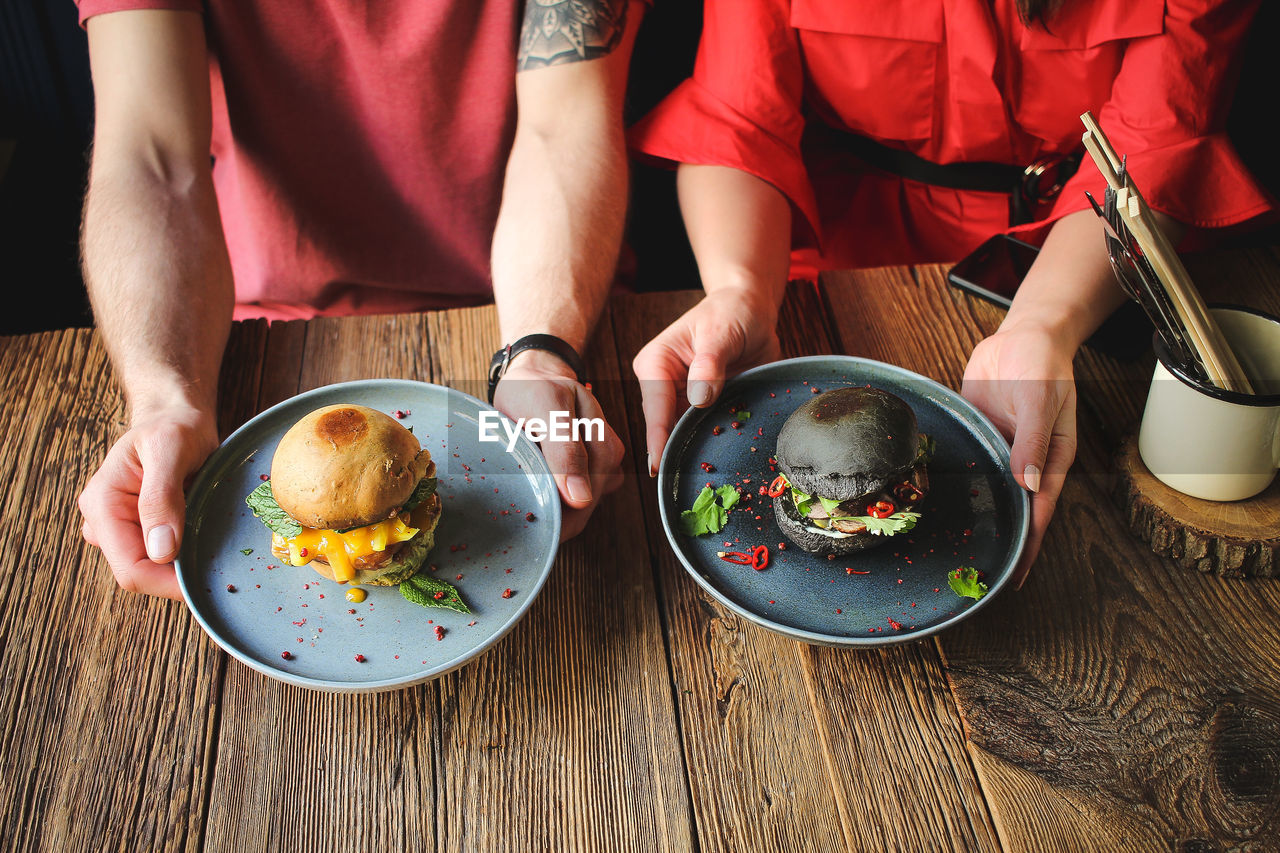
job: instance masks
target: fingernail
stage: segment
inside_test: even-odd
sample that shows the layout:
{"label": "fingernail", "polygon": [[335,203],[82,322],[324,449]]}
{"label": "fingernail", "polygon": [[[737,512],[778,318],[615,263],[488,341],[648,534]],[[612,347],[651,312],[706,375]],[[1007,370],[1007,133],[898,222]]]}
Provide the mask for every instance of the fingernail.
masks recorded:
{"label": "fingernail", "polygon": [[1038,493],[1040,489],[1041,473],[1040,468],[1033,464],[1027,464],[1024,469],[1024,481],[1028,489],[1034,493]]}
{"label": "fingernail", "polygon": [[712,390],[709,383],[701,381],[695,381],[689,383],[688,392],[688,398],[691,405],[696,406],[703,406],[710,402],[712,397]]}
{"label": "fingernail", "polygon": [[567,478],[566,485],[571,500],[578,502],[589,502],[592,496],[589,482],[586,477],[579,475],[572,475]]}
{"label": "fingernail", "polygon": [[657,471],[653,463],[652,451],[647,454],[647,461],[648,473],[651,478],[656,477]]}
{"label": "fingernail", "polygon": [[173,528],[168,525],[160,525],[153,528],[148,532],[146,542],[148,556],[154,561],[164,561],[170,558],[176,548],[176,538]]}

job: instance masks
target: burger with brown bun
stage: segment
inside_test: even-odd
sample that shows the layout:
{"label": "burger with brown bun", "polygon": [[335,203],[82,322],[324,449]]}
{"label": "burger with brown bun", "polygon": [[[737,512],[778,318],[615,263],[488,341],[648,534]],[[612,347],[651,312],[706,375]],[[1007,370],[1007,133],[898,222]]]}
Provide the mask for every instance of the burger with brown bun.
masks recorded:
{"label": "burger with brown bun", "polygon": [[281,439],[272,460],[270,479],[247,496],[246,503],[272,532],[272,554],[293,566],[307,566],[335,582],[386,586],[399,585],[417,574],[434,544],[434,532],[441,516],[441,503],[436,491],[436,465],[411,431],[385,413],[359,405],[339,404],[316,409],[297,422]]}

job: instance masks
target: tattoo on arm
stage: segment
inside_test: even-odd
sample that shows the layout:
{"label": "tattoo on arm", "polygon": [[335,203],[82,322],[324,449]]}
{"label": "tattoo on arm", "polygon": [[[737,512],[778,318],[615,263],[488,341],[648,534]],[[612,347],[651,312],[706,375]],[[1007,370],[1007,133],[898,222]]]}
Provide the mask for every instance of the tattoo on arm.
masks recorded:
{"label": "tattoo on arm", "polygon": [[520,71],[599,58],[612,52],[619,43],[625,29],[627,0],[525,0],[526,6],[516,66]]}

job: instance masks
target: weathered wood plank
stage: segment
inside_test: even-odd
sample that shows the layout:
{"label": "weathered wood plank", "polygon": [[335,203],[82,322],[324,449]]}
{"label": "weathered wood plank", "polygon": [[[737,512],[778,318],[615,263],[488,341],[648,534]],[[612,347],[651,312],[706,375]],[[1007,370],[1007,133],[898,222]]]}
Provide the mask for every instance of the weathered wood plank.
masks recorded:
{"label": "weathered wood plank", "polygon": [[22,411],[21,419],[5,419],[2,427],[7,450],[0,465],[4,499],[0,544],[11,559],[0,562],[0,589],[9,605],[0,611],[0,802],[5,804],[0,836],[10,850],[196,849],[201,837],[217,684],[215,651],[181,605],[119,591],[99,552],[81,541],[77,494],[123,429],[124,405],[98,338],[91,331],[73,330],[4,340],[5,410]]}
{"label": "weathered wood plank", "polygon": [[[863,655],[816,647],[809,648],[814,711],[823,724],[833,768],[863,767],[857,776],[845,771],[834,775],[860,848],[894,849],[945,848],[998,850],[994,827],[965,747],[960,718],[932,642]],[[970,324],[914,269],[874,269],[844,274],[819,288],[833,332],[835,351],[898,364],[953,386],[959,385],[956,353],[971,348],[974,337]],[[789,338],[806,339],[792,332]]]}
{"label": "weathered wood plank", "polygon": [[[232,661],[227,661],[206,830],[209,850],[431,850],[438,847],[434,814],[438,693],[435,684],[375,695],[328,695],[281,684]],[[265,366],[254,407],[259,411],[299,392],[330,383],[369,378],[400,377],[427,380],[430,374],[425,328],[421,316],[396,315],[271,324],[265,347]]]}
{"label": "weathered wood plank", "polygon": [[[1272,581],[1232,581],[1193,574],[1154,554],[1130,536],[1110,497],[1116,444],[1138,421],[1150,376],[1151,357],[1127,363],[1087,350],[1078,357],[1080,450],[1037,564],[1021,593],[1009,592],[982,614],[937,638],[971,741],[971,752],[1004,844],[1011,850],[1269,849],[1280,844],[1280,672],[1274,652],[1280,645],[1280,588]],[[1192,267],[1206,293],[1272,308],[1279,265],[1272,253],[1193,258]],[[969,296],[950,295],[970,302],[976,324],[984,333],[994,331],[1001,314]],[[939,293],[945,288],[939,268],[920,272]]]}
{"label": "weathered wood plank", "polygon": [[[679,737],[649,558],[649,546],[638,523],[641,484],[629,473],[623,486],[600,505],[583,534],[561,546],[550,582],[521,624],[481,660],[441,680],[440,789],[436,811],[441,850],[687,850],[692,848],[692,819],[680,753],[674,747]],[[489,357],[500,344],[493,307],[444,312],[429,316],[439,382],[481,397]],[[595,391],[607,418],[626,440],[619,372],[612,336],[606,322],[587,356]]]}
{"label": "weathered wood plank", "polygon": [[[657,553],[657,567],[680,706],[683,740],[702,849],[996,849],[996,841],[961,739],[959,717],[949,698],[935,649],[927,645],[867,654],[807,646],[745,624],[709,597],[687,577],[668,548]],[[810,285],[792,284],[778,324],[786,357],[839,351],[820,294]],[[628,362],[647,340],[695,302],[697,294],[619,297],[614,304],[614,323],[623,359]],[[628,411],[635,442],[644,435],[638,387],[629,385]],[[651,541],[664,539],[652,498],[644,506]],[[875,338],[868,331],[855,355],[875,351]],[[918,719],[901,713],[908,706]]]}

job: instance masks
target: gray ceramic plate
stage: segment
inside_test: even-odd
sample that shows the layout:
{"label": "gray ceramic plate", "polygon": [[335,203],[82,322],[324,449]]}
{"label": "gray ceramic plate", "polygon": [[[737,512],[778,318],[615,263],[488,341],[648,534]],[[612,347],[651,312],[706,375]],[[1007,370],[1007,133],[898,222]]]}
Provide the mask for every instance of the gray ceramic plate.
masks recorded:
{"label": "gray ceramic plate", "polygon": [[[197,620],[219,646],[245,664],[275,679],[320,690],[369,692],[404,687],[437,677],[484,653],[521,619],[548,577],[558,545],[562,512],[554,481],[540,452],[523,434],[510,455],[503,444],[478,442],[478,413],[492,409],[474,397],[437,385],[401,380],[372,380],[335,384],[300,394],[263,412],[236,430],[208,460],[189,490],[186,529],[176,571],[183,594]],[[345,600],[346,587],[324,579],[309,568],[284,566],[270,554],[270,532],[247,508],[243,499],[269,471],[273,451],[285,431],[310,410],[335,403],[356,403],[393,414],[398,410],[436,462],[443,510],[429,562],[438,567],[435,575],[454,584],[473,611],[470,615],[410,604],[395,587],[366,587],[367,599],[359,605]]]}
{"label": "gray ceramic plate", "polygon": [[[664,527],[676,554],[694,579],[722,604],[758,625],[809,643],[848,646],[875,646],[914,640],[950,627],[988,604],[1005,585],[1024,546],[1029,524],[1029,499],[1010,474],[1008,444],[982,413],[953,391],[925,377],[889,364],[845,356],[821,356],[787,360],[746,371],[727,385],[719,401],[708,409],[689,409],[678,422],[662,458],[659,476],[659,504]],[[933,436],[937,448],[929,467],[930,491],[916,529],[896,535],[874,550],[830,560],[806,553],[785,539],[774,520],[771,500],[758,492],[778,474],[771,462],[778,431],[788,416],[817,390],[868,384],[896,394],[913,407],[921,431]],[[743,497],[720,533],[691,537],[680,532],[678,519],[706,484],[739,486]],[[990,591],[979,601],[957,596],[948,585],[947,574],[962,565],[979,568]],[[759,543],[769,546],[771,563],[763,572],[722,561],[716,551],[748,551]],[[751,412],[738,430],[731,427],[735,408]]]}

